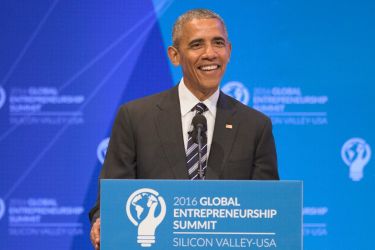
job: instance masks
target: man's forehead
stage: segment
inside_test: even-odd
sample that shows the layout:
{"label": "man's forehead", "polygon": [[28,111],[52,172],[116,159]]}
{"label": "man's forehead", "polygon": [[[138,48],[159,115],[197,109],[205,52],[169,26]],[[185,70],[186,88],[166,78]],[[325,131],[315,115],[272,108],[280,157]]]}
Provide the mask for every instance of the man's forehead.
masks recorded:
{"label": "man's forehead", "polygon": [[216,18],[211,18],[209,19],[193,19],[183,25],[183,28],[182,37],[188,38],[188,40],[191,40],[206,37],[210,35],[212,35],[212,39],[215,38],[220,38],[226,39],[226,36],[224,28],[220,20]]}
{"label": "man's forehead", "polygon": [[223,25],[219,19],[215,18],[195,18],[188,21],[183,25],[183,29],[194,27],[207,28],[214,28],[216,27],[224,31],[224,29]]}

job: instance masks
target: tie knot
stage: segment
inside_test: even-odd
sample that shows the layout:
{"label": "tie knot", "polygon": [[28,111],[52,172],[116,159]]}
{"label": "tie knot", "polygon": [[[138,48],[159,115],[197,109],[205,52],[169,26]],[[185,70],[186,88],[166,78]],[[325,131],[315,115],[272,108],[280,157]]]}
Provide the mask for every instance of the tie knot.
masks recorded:
{"label": "tie knot", "polygon": [[203,103],[199,103],[197,104],[193,107],[192,111],[196,110],[198,114],[201,114],[208,110],[207,106]]}

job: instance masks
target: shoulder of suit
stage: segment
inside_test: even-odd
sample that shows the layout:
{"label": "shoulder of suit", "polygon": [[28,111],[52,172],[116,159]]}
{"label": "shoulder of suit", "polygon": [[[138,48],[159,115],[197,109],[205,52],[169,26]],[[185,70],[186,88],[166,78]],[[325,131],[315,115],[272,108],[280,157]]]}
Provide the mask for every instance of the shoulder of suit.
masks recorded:
{"label": "shoulder of suit", "polygon": [[223,94],[227,100],[227,101],[236,111],[240,116],[248,117],[252,119],[266,120],[270,120],[270,118],[268,116],[261,112],[242,103],[234,98],[222,92],[220,93]]}

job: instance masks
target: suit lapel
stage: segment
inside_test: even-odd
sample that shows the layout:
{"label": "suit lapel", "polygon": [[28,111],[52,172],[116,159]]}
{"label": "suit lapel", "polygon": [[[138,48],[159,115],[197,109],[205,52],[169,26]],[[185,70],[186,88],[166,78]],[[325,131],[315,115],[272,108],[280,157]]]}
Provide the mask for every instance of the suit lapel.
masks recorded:
{"label": "suit lapel", "polygon": [[186,165],[186,157],[185,153],[183,140],[181,119],[179,98],[178,95],[178,88],[177,86],[170,90],[165,97],[157,106],[159,110],[158,114],[156,118],[156,125],[161,144],[166,155],[172,172],[174,173],[176,179],[187,179],[188,175]]}
{"label": "suit lapel", "polygon": [[211,146],[206,177],[208,179],[221,179],[221,173],[229,155],[237,130],[239,123],[233,118],[237,110],[232,106],[234,105],[226,95],[221,92],[217,104],[217,109],[214,130],[213,138]]}

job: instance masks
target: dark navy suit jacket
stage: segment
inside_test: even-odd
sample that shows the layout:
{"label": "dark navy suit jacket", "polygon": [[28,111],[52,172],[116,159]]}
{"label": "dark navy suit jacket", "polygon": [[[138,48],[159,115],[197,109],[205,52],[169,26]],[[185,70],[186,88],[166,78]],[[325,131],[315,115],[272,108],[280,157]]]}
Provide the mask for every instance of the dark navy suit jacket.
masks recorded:
{"label": "dark navy suit jacket", "polygon": [[[117,115],[112,131],[111,137],[104,164],[99,179],[188,179],[186,163],[186,157],[183,140],[180,106],[177,86],[169,90],[155,95],[136,100],[122,106]],[[244,105],[236,100],[220,92],[217,106],[217,110],[213,136],[206,175],[206,179],[231,179],[254,180],[279,180],[275,146],[270,119],[261,113]],[[99,217],[100,204],[99,199],[89,215],[92,222]]]}

